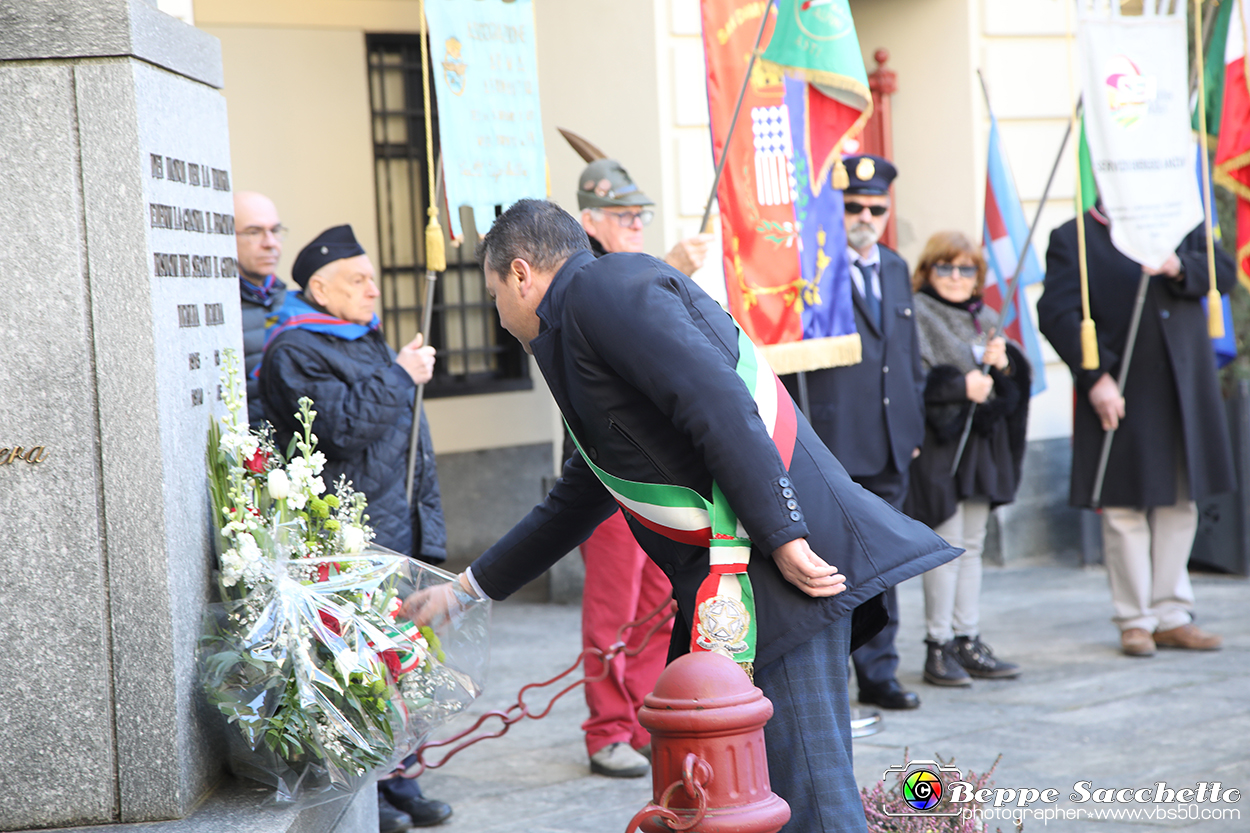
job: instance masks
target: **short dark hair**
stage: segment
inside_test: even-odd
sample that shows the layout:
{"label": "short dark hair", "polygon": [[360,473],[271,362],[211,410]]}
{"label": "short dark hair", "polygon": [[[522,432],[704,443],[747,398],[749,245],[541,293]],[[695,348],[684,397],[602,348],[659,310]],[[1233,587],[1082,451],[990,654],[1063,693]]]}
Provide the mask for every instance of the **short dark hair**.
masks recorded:
{"label": "short dark hair", "polygon": [[524,260],[537,271],[551,271],[576,251],[590,249],[589,239],[579,221],[553,202],[533,199],[524,199],[517,202],[495,220],[492,226],[476,247],[475,256],[486,268],[500,276],[506,275],[512,261],[518,258]]}

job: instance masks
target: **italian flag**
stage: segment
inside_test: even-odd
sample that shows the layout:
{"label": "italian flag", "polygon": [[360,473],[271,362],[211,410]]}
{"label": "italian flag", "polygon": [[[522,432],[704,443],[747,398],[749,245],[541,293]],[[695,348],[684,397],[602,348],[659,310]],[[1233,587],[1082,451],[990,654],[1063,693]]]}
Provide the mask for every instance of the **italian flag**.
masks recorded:
{"label": "italian flag", "polygon": [[1250,289],[1250,161],[1250,90],[1246,65],[1247,53],[1247,5],[1240,0],[1220,3],[1204,70],[1207,100],[1208,130],[1217,141],[1213,177],[1215,182],[1231,190],[1237,197],[1237,240],[1236,257],[1239,281]]}

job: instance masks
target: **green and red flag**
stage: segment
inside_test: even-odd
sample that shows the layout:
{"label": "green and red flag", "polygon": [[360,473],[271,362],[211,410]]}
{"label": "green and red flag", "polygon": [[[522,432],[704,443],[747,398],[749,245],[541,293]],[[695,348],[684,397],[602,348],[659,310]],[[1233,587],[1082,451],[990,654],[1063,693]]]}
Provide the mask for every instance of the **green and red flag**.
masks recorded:
{"label": "green and red flag", "polygon": [[1237,196],[1237,236],[1236,255],[1238,279],[1250,289],[1250,92],[1247,69],[1247,6],[1242,0],[1233,0],[1220,4],[1204,71],[1207,101],[1208,132],[1218,139],[1212,176],[1215,182],[1231,190]]}
{"label": "green and red flag", "polygon": [[[727,291],[731,313],[780,374],[857,363],[861,355],[859,336],[854,329],[840,198],[830,199],[831,174],[838,169],[842,143],[861,129],[871,110],[865,71],[846,0],[701,0],[714,159],[724,159],[724,172],[717,187]],[[807,79],[800,99],[787,92],[787,74]],[[761,26],[767,50],[762,61],[750,61]],[[732,129],[735,105],[746,84],[736,129]],[[798,55],[806,45],[808,56]]]}

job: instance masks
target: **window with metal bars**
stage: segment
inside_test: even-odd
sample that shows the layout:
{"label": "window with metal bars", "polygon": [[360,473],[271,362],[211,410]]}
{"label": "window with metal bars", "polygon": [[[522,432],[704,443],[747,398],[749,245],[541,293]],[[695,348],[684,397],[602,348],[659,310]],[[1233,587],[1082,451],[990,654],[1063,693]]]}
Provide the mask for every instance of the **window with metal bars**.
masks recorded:
{"label": "window with metal bars", "polygon": [[[410,341],[420,329],[427,290],[424,235],[429,201],[420,35],[366,35],[380,250],[378,258],[383,329],[395,350]],[[438,349],[434,378],[426,386],[426,397],[455,396],[532,388],[527,360],[520,343],[502,328],[492,301],[486,293],[481,267],[473,258],[476,230],[465,224],[466,241],[459,247],[447,246],[447,270],[436,277],[429,342]],[[439,156],[437,107],[432,115],[435,156]],[[445,215],[440,221],[445,231],[448,227]],[[494,218],[475,218],[480,223]]]}

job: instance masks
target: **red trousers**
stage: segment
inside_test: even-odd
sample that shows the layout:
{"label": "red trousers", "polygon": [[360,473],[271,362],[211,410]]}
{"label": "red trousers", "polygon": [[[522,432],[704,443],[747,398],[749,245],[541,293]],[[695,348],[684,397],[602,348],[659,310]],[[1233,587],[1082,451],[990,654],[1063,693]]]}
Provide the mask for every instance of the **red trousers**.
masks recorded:
{"label": "red trousers", "polygon": [[[585,568],[582,628],[583,648],[592,646],[605,651],[616,641],[619,626],[647,615],[672,595],[671,584],[661,569],[650,560],[636,542],[620,510],[601,525],[581,547]],[[650,735],[638,722],[637,713],[665,665],[672,626],[671,620],[661,627],[637,656],[616,656],[608,675],[603,681],[585,684],[585,696],[591,717],[583,724],[589,756],[612,743],[625,742],[637,750],[650,742]],[[655,619],[624,633],[628,650],[638,646]],[[588,677],[602,673],[602,663],[596,658],[587,657],[584,671]]]}

